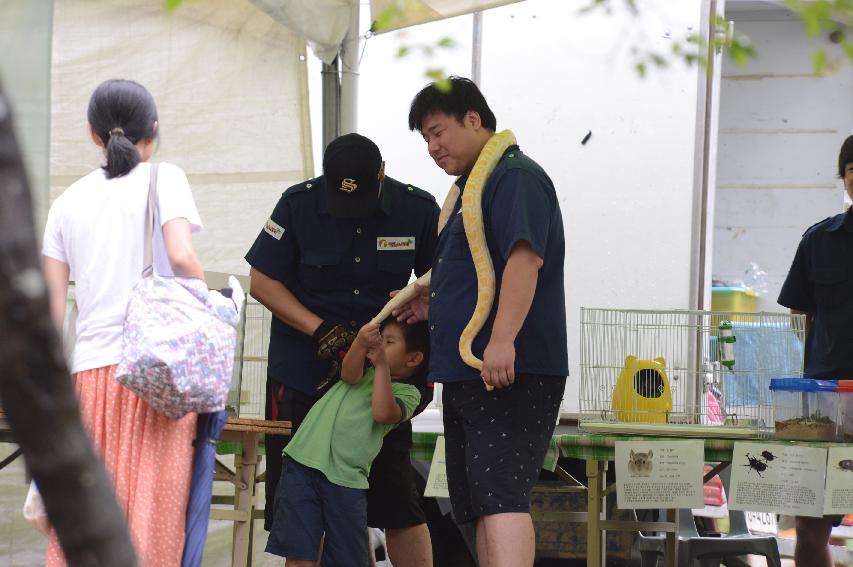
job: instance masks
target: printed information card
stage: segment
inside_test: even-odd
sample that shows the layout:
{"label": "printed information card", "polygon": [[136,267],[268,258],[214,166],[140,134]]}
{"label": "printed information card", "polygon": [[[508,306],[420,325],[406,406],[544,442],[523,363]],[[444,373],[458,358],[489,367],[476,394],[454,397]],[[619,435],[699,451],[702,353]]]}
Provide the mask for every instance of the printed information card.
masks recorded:
{"label": "printed information card", "polygon": [[615,445],[615,457],[617,492],[617,504],[620,509],[696,508],[704,506],[703,475],[704,445],[702,440],[674,441],[617,441]]}
{"label": "printed information card", "polygon": [[824,503],[824,514],[833,515],[844,515],[853,512],[853,447],[829,447],[828,452],[828,458],[826,474],[826,489]]}
{"label": "printed information card", "polygon": [[425,489],[424,496],[429,497],[438,497],[449,498],[449,494],[447,481],[445,447],[445,439],[443,435],[437,437],[433,456]]}
{"label": "printed information card", "polygon": [[826,473],[827,449],[814,447],[752,442],[738,442],[734,444],[729,498],[729,509],[762,512],[773,512],[791,515],[819,517],[824,514],[824,482]]}

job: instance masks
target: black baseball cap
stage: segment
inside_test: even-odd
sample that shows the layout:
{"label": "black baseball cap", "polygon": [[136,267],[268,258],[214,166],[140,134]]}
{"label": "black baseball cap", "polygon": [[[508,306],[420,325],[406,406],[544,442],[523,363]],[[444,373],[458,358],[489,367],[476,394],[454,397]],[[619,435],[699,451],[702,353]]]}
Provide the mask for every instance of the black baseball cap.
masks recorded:
{"label": "black baseball cap", "polygon": [[323,164],[328,210],[331,215],[340,218],[368,218],[377,208],[381,182],[384,169],[380,151],[374,142],[361,135],[353,133],[341,136],[330,142],[324,153]]}

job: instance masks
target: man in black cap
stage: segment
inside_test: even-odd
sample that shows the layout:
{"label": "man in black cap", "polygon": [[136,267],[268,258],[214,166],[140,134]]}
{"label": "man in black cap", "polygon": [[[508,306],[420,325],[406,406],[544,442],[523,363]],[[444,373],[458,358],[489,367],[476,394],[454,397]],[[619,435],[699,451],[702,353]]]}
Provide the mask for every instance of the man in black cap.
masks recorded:
{"label": "man in black cap", "polygon": [[[337,378],[342,351],[348,349],[358,329],[372,318],[388,301],[390,292],[406,286],[413,270],[418,277],[430,268],[436,241],[438,206],[431,194],[385,176],[380,150],[369,138],[356,134],[348,134],[331,141],[324,154],[323,175],[286,189],[245,258],[250,263],[251,295],[272,312],[268,362],[266,418],[292,421],[294,433],[311,407]],[[370,472],[368,498],[368,524],[385,530],[389,553],[395,567],[432,565],[431,546],[423,512],[419,505],[410,460],[411,424],[405,422],[384,438],[384,445]],[[265,530],[271,529],[275,492],[281,472],[281,453],[289,438],[267,435]],[[431,391],[421,382],[422,396],[431,399]]]}

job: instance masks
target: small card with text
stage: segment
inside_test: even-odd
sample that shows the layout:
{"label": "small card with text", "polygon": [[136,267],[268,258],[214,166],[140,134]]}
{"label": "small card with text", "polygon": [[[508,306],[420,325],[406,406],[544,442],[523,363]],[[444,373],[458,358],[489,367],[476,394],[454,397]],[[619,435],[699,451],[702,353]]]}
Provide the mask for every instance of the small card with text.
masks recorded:
{"label": "small card with text", "polygon": [[728,501],[730,509],[759,512],[773,512],[791,515],[819,517],[823,516],[824,484],[826,472],[827,448],[755,442],[735,442],[733,451],[731,480]]}
{"label": "small card with text", "polygon": [[704,506],[703,477],[704,445],[702,440],[680,440],[676,441],[635,441],[615,442],[615,455],[617,494],[617,504],[620,509],[696,508]]}
{"label": "small card with text", "polygon": [[449,494],[447,480],[445,446],[445,439],[443,435],[437,436],[434,452],[424,493],[425,497],[440,497],[449,498]]}

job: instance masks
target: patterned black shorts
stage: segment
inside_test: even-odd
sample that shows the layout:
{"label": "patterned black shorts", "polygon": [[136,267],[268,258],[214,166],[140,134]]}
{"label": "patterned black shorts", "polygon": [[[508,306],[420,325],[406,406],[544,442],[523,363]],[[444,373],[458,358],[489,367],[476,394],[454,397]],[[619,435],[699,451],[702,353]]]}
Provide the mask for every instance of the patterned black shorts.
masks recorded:
{"label": "patterned black shorts", "polygon": [[478,517],[501,513],[529,512],[531,493],[540,471],[550,439],[553,434],[565,385],[566,377],[517,375],[513,385],[488,392],[480,380],[444,384],[442,398],[448,484],[454,516],[458,522],[472,521]]}

